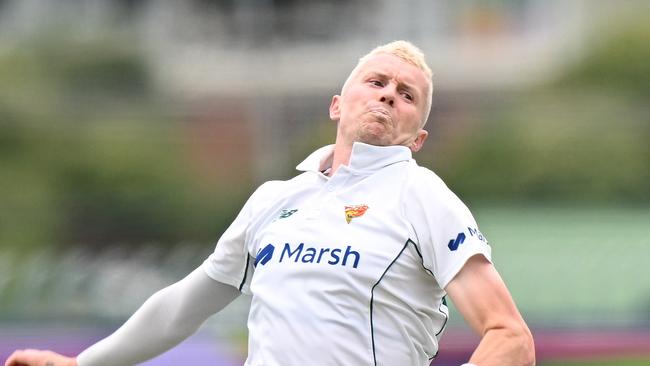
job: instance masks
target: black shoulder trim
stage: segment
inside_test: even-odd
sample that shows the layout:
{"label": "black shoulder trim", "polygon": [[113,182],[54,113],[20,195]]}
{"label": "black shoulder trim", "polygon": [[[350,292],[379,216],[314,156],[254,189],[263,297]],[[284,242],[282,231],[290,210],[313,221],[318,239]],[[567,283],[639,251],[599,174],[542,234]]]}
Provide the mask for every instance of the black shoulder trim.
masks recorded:
{"label": "black shoulder trim", "polygon": [[246,265],[245,268],[244,275],[242,281],[237,289],[241,292],[244,284],[245,284],[247,278],[247,274],[249,266],[251,256],[249,255],[247,255]]}
{"label": "black shoulder trim", "polygon": [[417,244],[413,240],[409,238],[407,242],[407,243],[410,242],[414,247],[417,253],[421,260],[421,264],[424,270],[428,272],[429,274],[435,278],[435,277],[432,271],[425,266],[424,263],[423,257],[419,249]]}

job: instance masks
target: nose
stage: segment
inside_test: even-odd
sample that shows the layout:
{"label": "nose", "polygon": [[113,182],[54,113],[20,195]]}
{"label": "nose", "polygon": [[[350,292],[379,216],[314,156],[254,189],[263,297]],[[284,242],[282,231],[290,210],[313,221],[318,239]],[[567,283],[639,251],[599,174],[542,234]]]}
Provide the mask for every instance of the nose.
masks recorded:
{"label": "nose", "polygon": [[395,102],[395,95],[396,91],[395,88],[389,85],[381,90],[380,99],[381,102],[390,105],[392,108]]}
{"label": "nose", "polygon": [[380,98],[380,100],[381,102],[389,104],[392,107],[394,103],[394,98],[391,96],[385,95]]}

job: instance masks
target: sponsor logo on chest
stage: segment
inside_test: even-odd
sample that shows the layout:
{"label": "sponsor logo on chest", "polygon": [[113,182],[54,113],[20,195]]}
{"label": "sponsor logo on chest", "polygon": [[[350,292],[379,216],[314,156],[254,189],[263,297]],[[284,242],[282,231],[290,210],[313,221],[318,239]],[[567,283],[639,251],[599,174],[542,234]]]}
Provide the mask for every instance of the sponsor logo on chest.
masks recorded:
{"label": "sponsor logo on chest", "polygon": [[286,243],[281,247],[276,248],[273,244],[268,244],[263,248],[258,251],[254,263],[255,268],[258,264],[265,265],[274,259],[279,263],[289,262],[319,265],[325,265],[358,268],[362,256],[349,245],[344,248],[317,247],[305,245],[305,243],[301,243],[297,245],[293,245]]}

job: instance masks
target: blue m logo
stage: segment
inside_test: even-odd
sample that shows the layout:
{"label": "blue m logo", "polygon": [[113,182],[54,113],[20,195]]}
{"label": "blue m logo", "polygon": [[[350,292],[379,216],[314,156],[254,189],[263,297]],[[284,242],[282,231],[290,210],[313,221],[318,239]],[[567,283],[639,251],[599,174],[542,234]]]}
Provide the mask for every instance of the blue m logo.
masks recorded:
{"label": "blue m logo", "polygon": [[274,247],[272,244],[268,244],[268,245],[259,251],[258,252],[253,265],[255,268],[260,261],[262,265],[264,265],[272,258],[274,251]]}
{"label": "blue m logo", "polygon": [[464,233],[462,232],[457,235],[456,239],[449,240],[448,247],[451,251],[454,251],[458,249],[459,245],[463,243],[464,242],[466,237]]}

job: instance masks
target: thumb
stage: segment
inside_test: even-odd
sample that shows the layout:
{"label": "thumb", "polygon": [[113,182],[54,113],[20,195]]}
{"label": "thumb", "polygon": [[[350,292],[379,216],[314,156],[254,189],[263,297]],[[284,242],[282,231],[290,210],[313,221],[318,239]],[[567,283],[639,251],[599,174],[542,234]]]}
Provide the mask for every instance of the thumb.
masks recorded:
{"label": "thumb", "polygon": [[28,359],[29,356],[28,351],[24,350],[15,350],[6,361],[4,365],[5,366],[30,366]]}
{"label": "thumb", "polygon": [[64,362],[54,362],[57,361],[62,361],[67,358],[50,351],[44,351],[32,349],[26,349],[24,350],[17,350],[5,361],[5,366],[63,366]]}

